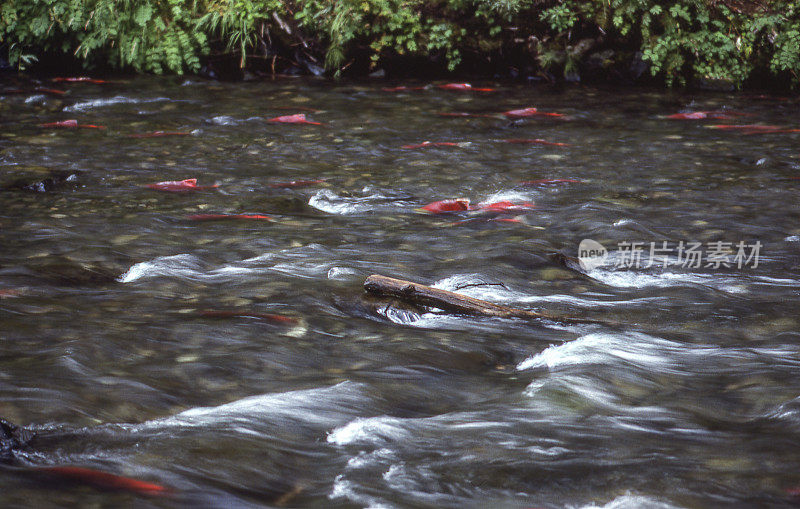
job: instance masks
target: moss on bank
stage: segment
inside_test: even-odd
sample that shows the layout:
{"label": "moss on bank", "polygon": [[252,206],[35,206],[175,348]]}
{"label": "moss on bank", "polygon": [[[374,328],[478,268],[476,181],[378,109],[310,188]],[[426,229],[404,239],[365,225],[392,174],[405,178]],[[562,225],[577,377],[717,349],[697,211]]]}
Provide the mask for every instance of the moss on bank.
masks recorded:
{"label": "moss on bank", "polygon": [[648,77],[668,85],[690,84],[699,80],[721,80],[739,87],[756,78],[794,88],[800,81],[800,1],[696,0],[653,1],[649,0],[338,0],[37,0],[4,3],[0,10],[1,47],[10,65],[21,68],[68,57],[87,67],[110,67],[156,73],[200,72],[202,65],[270,73],[300,69],[317,74],[356,74],[382,70],[398,76],[418,67],[428,73],[443,72],[535,76],[568,80]]}

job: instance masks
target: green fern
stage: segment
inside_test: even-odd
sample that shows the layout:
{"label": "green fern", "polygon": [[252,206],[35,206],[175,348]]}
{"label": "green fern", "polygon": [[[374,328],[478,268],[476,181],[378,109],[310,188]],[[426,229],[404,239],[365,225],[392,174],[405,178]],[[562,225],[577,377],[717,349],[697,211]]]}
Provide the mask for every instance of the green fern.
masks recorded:
{"label": "green fern", "polygon": [[508,48],[527,55],[548,70],[571,73],[579,71],[586,55],[570,52],[582,37],[596,38],[620,54],[640,51],[652,74],[668,84],[682,84],[698,78],[722,78],[741,85],[757,68],[790,78],[794,85],[800,84],[800,4],[795,0],[736,2],[729,0],[706,2],[698,0],[603,0],[325,0],[22,0],[0,3],[0,36],[10,62],[20,68],[33,64],[40,54],[58,52],[79,57],[87,67],[106,63],[143,72],[179,74],[198,71],[211,45],[223,46],[245,66],[248,57],[261,48],[266,37],[286,35],[285,23],[276,21],[276,16],[303,31],[301,39],[292,33],[288,45],[303,40],[303,51],[325,57],[326,67],[336,74],[355,55],[366,54],[373,67],[392,55],[441,56],[448,69],[455,70],[465,54],[484,55]]}

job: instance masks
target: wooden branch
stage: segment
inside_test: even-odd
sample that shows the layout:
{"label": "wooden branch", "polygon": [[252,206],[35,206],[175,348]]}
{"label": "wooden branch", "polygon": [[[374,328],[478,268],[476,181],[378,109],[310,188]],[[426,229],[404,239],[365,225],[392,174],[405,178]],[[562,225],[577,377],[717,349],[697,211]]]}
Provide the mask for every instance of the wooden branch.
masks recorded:
{"label": "wooden branch", "polygon": [[365,280],[364,287],[367,292],[384,297],[392,297],[408,303],[438,308],[452,313],[481,316],[499,317],[504,318],[541,319],[569,323],[607,323],[596,320],[552,315],[543,313],[500,305],[486,301],[412,282],[379,275],[371,275]]}
{"label": "wooden branch", "polygon": [[278,12],[273,11],[272,14],[273,17],[278,24],[280,28],[284,30],[288,35],[292,35],[292,30],[290,26],[276,13]]}

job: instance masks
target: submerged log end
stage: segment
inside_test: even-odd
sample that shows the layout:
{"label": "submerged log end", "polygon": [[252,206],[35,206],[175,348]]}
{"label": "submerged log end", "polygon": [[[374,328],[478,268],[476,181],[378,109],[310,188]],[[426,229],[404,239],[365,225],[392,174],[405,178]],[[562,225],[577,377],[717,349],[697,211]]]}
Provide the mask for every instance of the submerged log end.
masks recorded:
{"label": "submerged log end", "polygon": [[379,289],[378,278],[383,277],[376,275],[371,275],[366,278],[364,284],[364,288],[367,292],[372,293],[379,293]]}
{"label": "submerged log end", "polygon": [[364,286],[365,290],[371,293],[382,294],[389,293],[411,295],[416,291],[414,285],[407,281],[402,280],[379,275],[371,275],[364,281]]}

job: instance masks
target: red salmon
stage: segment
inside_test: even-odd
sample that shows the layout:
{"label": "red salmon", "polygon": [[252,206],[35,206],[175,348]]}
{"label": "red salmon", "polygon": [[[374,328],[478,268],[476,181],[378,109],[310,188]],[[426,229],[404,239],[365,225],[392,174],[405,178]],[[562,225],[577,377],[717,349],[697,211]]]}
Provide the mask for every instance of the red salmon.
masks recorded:
{"label": "red salmon", "polygon": [[77,128],[78,126],[77,120],[71,119],[72,120],[67,120],[48,123],[39,124],[39,127],[46,128]]}
{"label": "red salmon", "polygon": [[667,116],[668,119],[685,120],[713,119],[718,120],[729,120],[741,116],[745,116],[748,114],[737,112],[729,111],[698,111],[694,112],[689,112],[672,114]]}
{"label": "red salmon", "polygon": [[228,219],[233,220],[262,220],[273,221],[270,216],[255,214],[199,214],[197,215],[193,215],[187,216],[187,219],[195,221],[205,221],[224,220]]}
{"label": "red salmon", "polygon": [[37,92],[45,94],[54,95],[58,96],[66,94],[66,91],[55,89],[39,87],[33,89]]}
{"label": "red salmon", "polygon": [[48,123],[39,124],[39,127],[46,128],[71,128],[94,129],[106,129],[106,127],[104,126],[89,124],[78,124],[77,120],[71,119],[70,120],[60,121]]}
{"label": "red salmon", "polygon": [[178,136],[188,136],[192,134],[189,132],[180,132],[158,131],[148,133],[130,134],[126,136],[132,138],[153,138],[157,137]]}
{"label": "red salmon", "polygon": [[107,489],[121,490],[146,495],[161,495],[169,493],[169,489],[160,485],[88,468],[68,466],[60,466],[55,467],[36,467],[34,470],[50,475],[65,479],[74,480],[100,488]]}
{"label": "red salmon", "polygon": [[315,125],[324,125],[321,123],[307,120],[305,114],[300,113],[300,114],[281,116],[267,120],[272,123],[296,124]]}
{"label": "red salmon", "polygon": [[782,126],[768,125],[749,124],[743,125],[739,125],[726,124],[722,125],[712,125],[707,127],[714,129],[727,130],[735,130],[760,131],[776,131],[782,129]]}
{"label": "red salmon", "polygon": [[433,214],[439,214],[466,211],[470,209],[470,200],[465,198],[458,198],[456,199],[450,199],[433,202],[422,207],[417,211]]}
{"label": "red salmon", "polygon": [[530,108],[519,109],[503,112],[503,116],[504,115],[509,118],[515,119],[538,116],[562,117],[566,115],[560,113],[540,112],[537,108],[533,107],[528,107]]}
{"label": "red salmon", "polygon": [[465,91],[489,92],[493,92],[497,90],[490,88],[477,88],[473,87],[468,83],[451,83],[447,84],[440,85],[437,87],[444,90]]}
{"label": "red salmon", "polygon": [[486,204],[480,204],[475,208],[478,210],[494,212],[516,212],[533,209],[535,205],[531,202],[515,203],[507,200]]}
{"label": "red salmon", "polygon": [[460,118],[464,117],[483,118],[495,118],[495,115],[485,114],[480,114],[461,112],[441,112],[436,114],[441,117],[456,117]]}
{"label": "red salmon", "polygon": [[567,143],[555,142],[551,142],[541,139],[505,139],[501,142],[516,144],[535,144],[553,146],[571,146]]}
{"label": "red salmon", "polygon": [[196,177],[191,179],[187,179],[180,181],[166,181],[153,184],[147,184],[146,187],[158,190],[172,192],[183,192],[215,188],[219,187],[218,184],[207,186],[198,186]]}
{"label": "red salmon", "polygon": [[385,87],[381,90],[388,92],[415,91],[424,90],[427,88],[425,87],[412,87],[402,86],[399,86],[395,87]]}
{"label": "red salmon", "polygon": [[456,147],[460,144],[453,142],[434,142],[426,141],[419,144],[414,144],[404,145],[400,148],[407,149],[417,149],[427,147]]}
{"label": "red salmon", "polygon": [[108,81],[99,79],[95,79],[88,77],[56,77],[50,81],[57,82],[66,82],[71,83],[80,82],[96,84],[100,84],[111,83]]}

